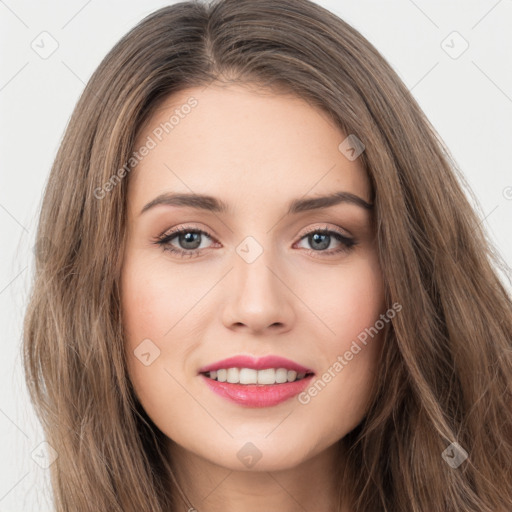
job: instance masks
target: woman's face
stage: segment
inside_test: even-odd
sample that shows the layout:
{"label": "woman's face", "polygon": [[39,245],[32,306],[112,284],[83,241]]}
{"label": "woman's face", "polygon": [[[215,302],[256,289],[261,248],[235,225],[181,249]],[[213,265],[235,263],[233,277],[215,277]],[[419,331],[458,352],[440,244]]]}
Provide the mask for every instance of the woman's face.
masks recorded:
{"label": "woman's face", "polygon": [[[364,336],[384,311],[382,279],[371,227],[371,211],[353,202],[343,201],[322,206],[313,200],[341,191],[370,202],[370,185],[356,153],[347,148],[346,137],[323,114],[298,98],[235,85],[192,88],[171,96],[146,124],[135,145],[141,160],[129,176],[127,241],[122,268],[121,289],[128,369],[137,397],[152,420],[179,451],[231,469],[273,470],[291,468],[320,454],[358,425],[365,413],[377,368],[381,333]],[[301,367],[315,374],[293,383]],[[201,372],[220,361],[220,370],[209,376]],[[222,363],[222,360],[246,355],[249,359]],[[272,355],[289,361],[271,360],[253,361]],[[189,199],[171,199],[172,194],[186,195]],[[191,195],[209,196],[202,200]]]}

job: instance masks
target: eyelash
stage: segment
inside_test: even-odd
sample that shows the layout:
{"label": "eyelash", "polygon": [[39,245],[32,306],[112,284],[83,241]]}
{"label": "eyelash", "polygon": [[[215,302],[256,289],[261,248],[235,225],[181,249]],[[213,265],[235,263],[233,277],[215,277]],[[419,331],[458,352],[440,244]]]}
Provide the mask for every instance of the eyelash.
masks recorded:
{"label": "eyelash", "polygon": [[[167,251],[181,258],[189,258],[199,256],[203,250],[196,249],[186,250],[173,247],[170,242],[180,234],[187,233],[192,233],[204,235],[213,240],[215,239],[206,231],[190,227],[180,227],[170,232],[165,233],[152,242],[162,247],[163,251]],[[322,250],[304,249],[310,254],[314,253],[316,258],[318,253],[324,253],[328,258],[343,253],[350,253],[358,243],[355,239],[346,237],[337,231],[331,230],[326,226],[323,228],[315,228],[308,231],[300,238],[299,242],[310,235],[317,233],[324,235],[332,235],[335,239],[341,243],[341,247],[337,249],[332,249],[327,251]]]}

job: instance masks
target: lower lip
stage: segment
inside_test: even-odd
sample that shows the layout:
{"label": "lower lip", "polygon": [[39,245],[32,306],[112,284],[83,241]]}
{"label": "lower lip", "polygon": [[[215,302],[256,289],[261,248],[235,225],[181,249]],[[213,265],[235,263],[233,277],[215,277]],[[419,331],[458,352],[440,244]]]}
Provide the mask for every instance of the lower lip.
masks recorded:
{"label": "lower lip", "polygon": [[265,385],[251,384],[247,385],[239,384],[233,384],[226,382],[219,382],[201,374],[201,376],[212,391],[233,402],[248,407],[268,407],[276,405],[285,401],[295,396],[304,390],[311,381],[313,374],[302,379],[297,381],[271,385]]}

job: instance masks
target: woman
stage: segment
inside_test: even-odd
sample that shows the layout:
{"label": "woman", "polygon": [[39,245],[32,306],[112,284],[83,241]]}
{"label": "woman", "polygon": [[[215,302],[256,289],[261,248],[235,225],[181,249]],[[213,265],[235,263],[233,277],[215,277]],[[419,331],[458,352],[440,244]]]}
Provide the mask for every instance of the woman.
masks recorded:
{"label": "woman", "polygon": [[72,116],[48,181],[37,236],[43,249],[25,322],[24,359],[30,393],[48,440],[59,455],[50,468],[57,511],[269,510],[410,511],[490,511],[511,509],[512,412],[511,390],[512,306],[494,266],[502,265],[464,194],[461,174],[411,94],[376,49],[353,28],[326,10],[306,0],[223,0],[210,3],[184,2],[158,10],[136,26],[108,54],[90,80]]}

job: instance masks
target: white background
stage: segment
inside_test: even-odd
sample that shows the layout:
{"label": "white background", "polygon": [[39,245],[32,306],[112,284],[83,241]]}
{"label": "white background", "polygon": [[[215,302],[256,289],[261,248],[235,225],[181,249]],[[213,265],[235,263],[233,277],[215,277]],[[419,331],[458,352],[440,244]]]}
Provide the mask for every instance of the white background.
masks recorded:
{"label": "white background", "polygon": [[[0,361],[0,511],[43,511],[51,509],[45,486],[48,472],[33,461],[32,453],[43,440],[42,431],[29,403],[21,372],[21,326],[33,265],[33,247],[37,214],[44,185],[70,115],[85,84],[104,56],[120,38],[146,15],[168,3],[153,1],[57,1],[40,3],[18,0],[0,0],[0,31],[2,55],[0,70],[0,228],[1,232],[0,273],[1,356]],[[323,0],[316,2],[336,13],[370,40],[397,71],[447,145],[477,197],[481,222],[509,266],[512,261],[512,243],[510,239],[512,212],[512,0],[449,1],[403,0]],[[30,47],[45,30],[59,43],[57,50],[44,60]],[[457,35],[448,37],[455,30],[469,43],[469,48],[456,59],[450,57],[443,47],[449,44],[455,52],[462,47]]]}

